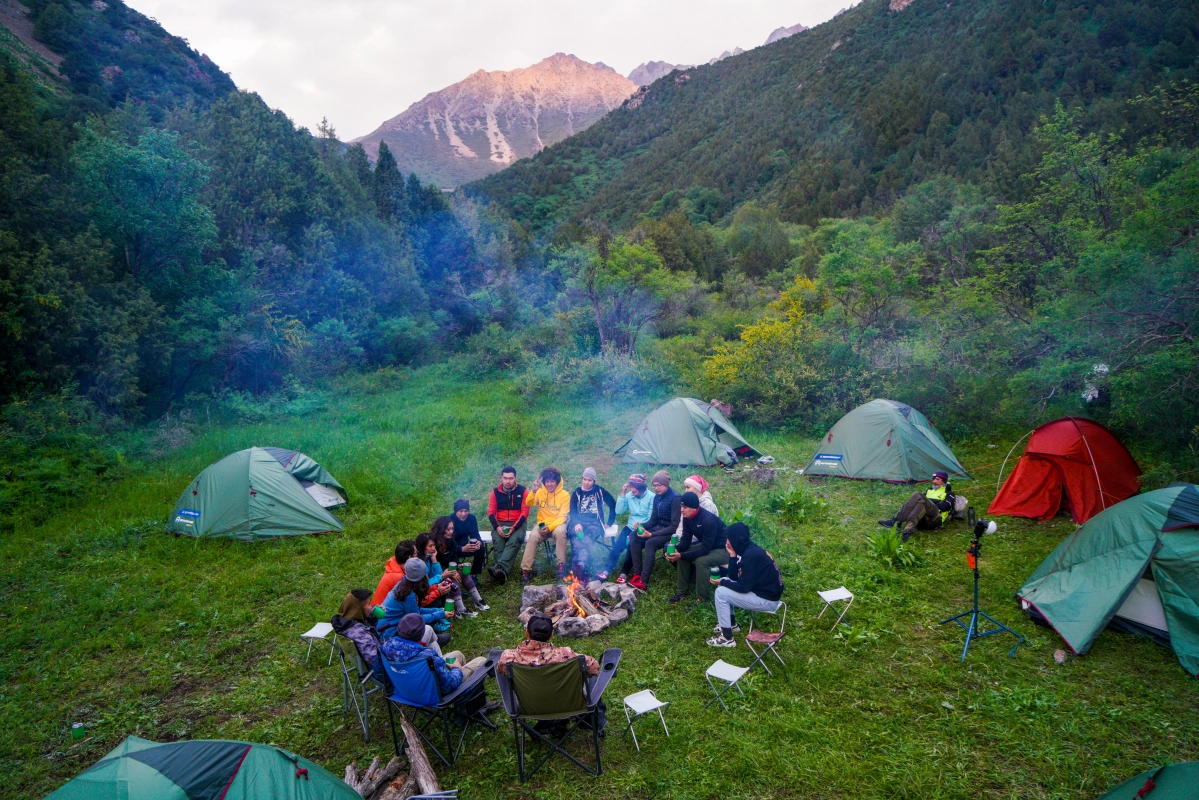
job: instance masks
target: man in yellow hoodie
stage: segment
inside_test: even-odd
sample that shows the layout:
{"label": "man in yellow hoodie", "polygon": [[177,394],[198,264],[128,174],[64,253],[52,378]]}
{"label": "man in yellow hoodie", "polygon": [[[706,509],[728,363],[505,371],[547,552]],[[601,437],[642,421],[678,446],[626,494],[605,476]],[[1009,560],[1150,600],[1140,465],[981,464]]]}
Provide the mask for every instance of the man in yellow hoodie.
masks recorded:
{"label": "man in yellow hoodie", "polygon": [[543,470],[526,495],[525,506],[537,508],[536,526],[527,537],[521,564],[521,584],[529,584],[532,579],[532,571],[537,550],[541,543],[553,536],[558,564],[558,579],[564,578],[567,566],[567,522],[570,510],[570,495],[561,488],[561,472],[551,466]]}

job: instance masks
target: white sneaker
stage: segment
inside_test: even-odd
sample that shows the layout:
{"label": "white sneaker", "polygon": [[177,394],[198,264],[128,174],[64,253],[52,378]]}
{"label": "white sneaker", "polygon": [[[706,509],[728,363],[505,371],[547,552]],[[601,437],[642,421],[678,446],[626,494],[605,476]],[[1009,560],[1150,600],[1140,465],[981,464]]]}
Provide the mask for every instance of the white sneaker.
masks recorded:
{"label": "white sneaker", "polygon": [[[734,624],[731,629],[733,633],[741,633],[741,628],[738,624]],[[717,625],[713,627],[713,633],[717,634],[721,634],[722,632],[721,626]]]}
{"label": "white sneaker", "polygon": [[478,612],[473,611],[469,610],[460,611],[456,612],[456,616],[466,618],[474,618],[478,616]]}
{"label": "white sneaker", "polygon": [[484,602],[480,601],[475,603],[475,607],[480,611],[489,611],[491,607]]}
{"label": "white sneaker", "polygon": [[711,647],[732,648],[736,647],[736,643],[735,639],[727,639],[722,635],[718,635],[707,639],[706,643]]}

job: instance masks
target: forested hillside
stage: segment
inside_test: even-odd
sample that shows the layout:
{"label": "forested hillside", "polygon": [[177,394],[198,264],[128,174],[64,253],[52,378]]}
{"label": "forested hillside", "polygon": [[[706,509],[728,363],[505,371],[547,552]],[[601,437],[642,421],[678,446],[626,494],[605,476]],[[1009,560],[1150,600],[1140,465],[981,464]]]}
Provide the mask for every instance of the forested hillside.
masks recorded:
{"label": "forested hillside", "polygon": [[561,221],[599,218],[623,228],[643,214],[665,212],[685,202],[713,220],[751,198],[777,205],[783,219],[811,224],[822,217],[864,215],[890,206],[909,186],[939,174],[975,184],[990,196],[1017,200],[1028,187],[1021,180],[1041,155],[1031,128],[1058,103],[1081,110],[1077,121],[1087,130],[1138,138],[1155,125],[1145,110],[1124,103],[1167,78],[1192,74],[1199,45],[1199,5],[1185,0],[1154,2],[1123,0],[973,0],[969,2],[916,1],[897,12],[884,0],[868,0],[824,24],[748,53],[662,78],[588,130],[473,186],[476,193],[500,202],[530,231],[549,234]]}

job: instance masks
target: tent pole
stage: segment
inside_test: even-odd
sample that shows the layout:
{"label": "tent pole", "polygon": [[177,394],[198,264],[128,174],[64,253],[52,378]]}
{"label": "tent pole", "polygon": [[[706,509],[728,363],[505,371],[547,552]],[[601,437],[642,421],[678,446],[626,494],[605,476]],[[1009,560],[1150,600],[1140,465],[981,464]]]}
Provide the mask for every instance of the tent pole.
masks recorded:
{"label": "tent pole", "polygon": [[1078,424],[1074,417],[1070,417],[1072,424],[1074,424],[1088,451],[1088,455],[1096,478],[1100,493],[1101,502],[1105,511],[1106,509],[1105,491],[1104,492],[1093,454],[1085,435]]}
{"label": "tent pole", "polygon": [[1002,480],[1002,473],[1008,459],[1017,445],[1036,431],[1034,430],[1027,433],[1016,442],[1009,451],[1002,464],[997,478],[996,491],[998,494]]}

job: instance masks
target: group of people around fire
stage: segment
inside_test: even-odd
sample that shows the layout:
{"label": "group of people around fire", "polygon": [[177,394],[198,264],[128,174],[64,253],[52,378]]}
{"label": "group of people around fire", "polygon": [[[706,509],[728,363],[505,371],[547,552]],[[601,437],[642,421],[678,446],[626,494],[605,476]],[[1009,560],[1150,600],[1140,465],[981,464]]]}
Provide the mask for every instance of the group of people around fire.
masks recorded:
{"label": "group of people around fire", "polygon": [[[491,536],[485,537],[467,499],[456,500],[452,514],[436,518],[428,532],[398,543],[373,594],[366,590],[353,590],[344,600],[333,627],[352,640],[370,663],[378,652],[392,664],[423,657],[432,659],[442,694],[453,692],[487,661],[483,656],[467,661],[460,651],[447,651],[452,619],[471,618],[489,609],[476,580],[485,570],[496,586],[507,582],[519,556],[521,584],[532,582],[537,553],[543,543],[553,541],[557,578],[611,580],[646,593],[659,551],[675,571],[675,591],[669,602],[676,605],[693,595],[695,603],[713,603],[718,621],[707,644],[714,647],[736,647],[734,635],[740,631],[734,610],[776,612],[785,589],[779,568],[771,554],[753,542],[748,527],[741,522],[726,525],[702,475],[686,477],[681,494],[672,487],[670,473],[661,469],[650,478],[640,473],[631,474],[615,496],[598,483],[595,469],[584,469],[579,487],[567,494],[559,469],[546,467],[528,489],[519,483],[514,466],[504,466],[498,484],[489,494],[486,517]],[[902,525],[905,542],[914,530],[939,527],[953,506],[953,495],[944,473],[936,473],[931,490],[914,493],[894,517],[879,524]],[[553,625],[548,617],[536,613],[527,623],[525,641],[503,653],[497,668],[503,673],[509,663],[536,666],[563,662],[577,656],[571,648],[552,645]],[[607,558],[595,558],[596,543],[612,539]],[[614,538],[606,535],[620,514],[628,517]],[[588,656],[587,667],[593,675],[598,665]],[[374,663],[376,675],[385,678],[381,664]]]}

